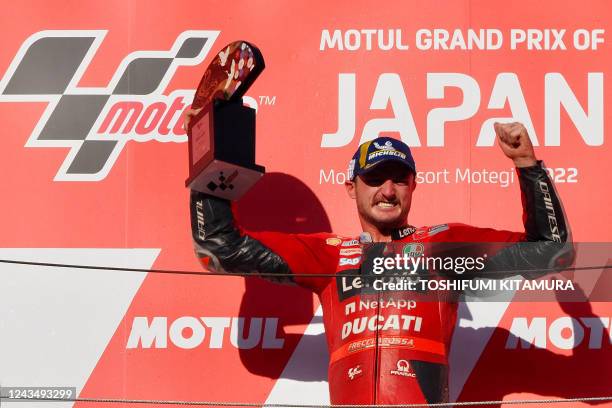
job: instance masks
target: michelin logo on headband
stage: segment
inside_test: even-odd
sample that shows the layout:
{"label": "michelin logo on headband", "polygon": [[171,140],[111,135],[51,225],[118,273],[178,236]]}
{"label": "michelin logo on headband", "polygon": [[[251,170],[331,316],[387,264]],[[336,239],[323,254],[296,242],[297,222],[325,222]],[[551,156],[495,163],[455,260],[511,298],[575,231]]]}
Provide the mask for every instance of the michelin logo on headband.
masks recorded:
{"label": "michelin logo on headband", "polygon": [[[406,159],[406,154],[405,154],[394,149],[390,150],[386,149],[388,150],[380,150],[373,152],[368,155],[368,160],[371,160],[377,157],[382,156],[396,156],[401,158],[402,159]],[[369,163],[364,167],[367,168],[377,163]]]}

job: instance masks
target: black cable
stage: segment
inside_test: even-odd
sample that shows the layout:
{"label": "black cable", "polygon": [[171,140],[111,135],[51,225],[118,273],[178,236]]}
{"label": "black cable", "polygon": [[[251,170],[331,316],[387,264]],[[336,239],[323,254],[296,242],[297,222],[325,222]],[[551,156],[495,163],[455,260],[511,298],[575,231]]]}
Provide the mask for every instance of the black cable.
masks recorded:
{"label": "black cable", "polygon": [[213,401],[196,401],[129,399],[103,398],[30,398],[26,398],[14,399],[3,397],[0,400],[16,402],[21,401],[73,402],[139,404],[177,405],[188,406],[210,406],[233,407],[261,407],[282,408],[286,407],[303,408],[356,408],[375,407],[398,408],[443,407],[499,405],[534,404],[551,404],[577,402],[595,402],[612,401],[612,396],[605,396],[601,397],[584,397],[561,399],[542,399],[482,401],[473,401],[440,403],[388,404],[381,405],[371,404],[332,405],[326,404],[278,403],[256,403]]}
{"label": "black cable", "polygon": [[[333,273],[320,273],[306,274],[284,273],[268,273],[218,272],[179,270],[157,269],[116,267],[89,265],[83,265],[56,263],[41,262],[0,259],[0,263],[37,266],[50,267],[79,269],[102,270],[132,272],[166,274],[189,275],[222,276],[256,277],[285,277],[316,278],[328,278],[339,277],[340,275]],[[479,276],[479,278],[487,278],[487,275],[513,273],[517,275],[522,273],[537,272],[555,272],[606,269],[612,268],[612,265],[604,265],[600,266],[590,266],[567,268],[559,267],[551,268],[496,271],[485,272],[484,276]],[[357,274],[342,274],[341,277],[362,277],[365,275]],[[390,277],[394,276],[405,277],[406,275],[385,274],[384,277]]]}

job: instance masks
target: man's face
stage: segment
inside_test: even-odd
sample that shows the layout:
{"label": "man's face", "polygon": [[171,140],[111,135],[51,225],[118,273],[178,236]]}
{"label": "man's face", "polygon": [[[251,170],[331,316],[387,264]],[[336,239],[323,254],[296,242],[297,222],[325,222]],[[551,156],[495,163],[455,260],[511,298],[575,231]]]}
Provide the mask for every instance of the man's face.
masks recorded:
{"label": "man's face", "polygon": [[358,212],[361,219],[375,228],[382,232],[405,225],[411,204],[412,194],[416,186],[413,172],[404,165],[393,161],[387,161],[379,164],[369,172],[356,178],[354,182],[346,182],[348,195],[356,200]]}

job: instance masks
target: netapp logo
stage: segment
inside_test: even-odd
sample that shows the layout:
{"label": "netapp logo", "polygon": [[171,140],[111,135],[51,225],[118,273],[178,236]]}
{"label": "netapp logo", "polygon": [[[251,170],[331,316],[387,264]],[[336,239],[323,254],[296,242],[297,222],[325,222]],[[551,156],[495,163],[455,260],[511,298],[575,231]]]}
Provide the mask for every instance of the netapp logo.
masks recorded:
{"label": "netapp logo", "polygon": [[186,142],[186,135],[182,128],[182,111],[188,107],[193,96],[194,90],[176,90],[168,95],[162,94],[179,66],[200,64],[209,52],[220,31],[186,31],[180,34],[169,51],[134,51],[123,59],[106,87],[94,88],[77,86],[106,35],[107,30],[52,30],[35,33],[23,43],[0,82],[0,102],[48,102],[47,107],[26,143],[26,147],[66,147],[71,149],[53,180],[60,181],[99,181],[106,177],[129,139],[140,142],[155,140],[162,142]]}

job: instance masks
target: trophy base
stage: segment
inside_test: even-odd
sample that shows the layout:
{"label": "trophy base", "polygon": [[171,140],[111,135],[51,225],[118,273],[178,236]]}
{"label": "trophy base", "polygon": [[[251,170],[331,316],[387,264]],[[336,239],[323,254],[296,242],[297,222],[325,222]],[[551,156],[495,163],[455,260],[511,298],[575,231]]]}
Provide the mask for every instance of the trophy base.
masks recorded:
{"label": "trophy base", "polygon": [[188,180],[187,186],[191,189],[218,197],[230,200],[237,200],[241,197],[263,176],[264,168],[258,165],[256,169],[247,168],[219,160],[213,160],[204,170],[191,180]]}

